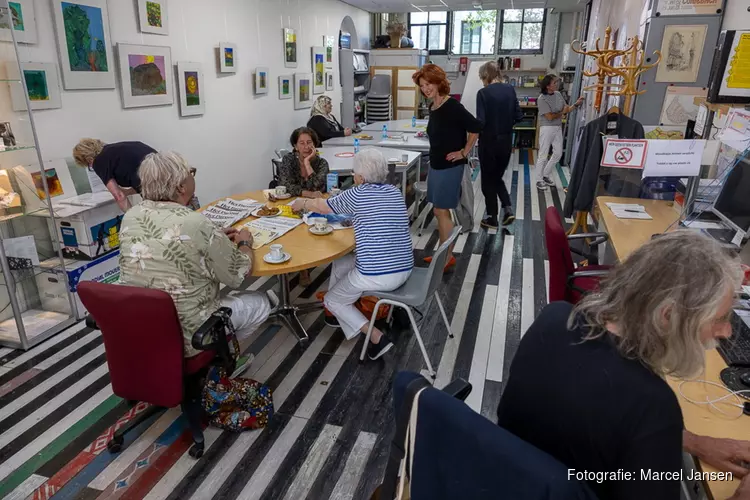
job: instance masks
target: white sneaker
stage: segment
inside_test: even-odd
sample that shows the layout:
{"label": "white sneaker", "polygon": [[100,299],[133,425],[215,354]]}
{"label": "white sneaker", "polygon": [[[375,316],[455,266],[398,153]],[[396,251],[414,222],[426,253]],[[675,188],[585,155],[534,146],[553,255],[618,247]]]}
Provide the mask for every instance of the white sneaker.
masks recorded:
{"label": "white sneaker", "polygon": [[538,181],[537,180],[536,186],[538,190],[546,190],[548,189],[548,185],[542,180]]}

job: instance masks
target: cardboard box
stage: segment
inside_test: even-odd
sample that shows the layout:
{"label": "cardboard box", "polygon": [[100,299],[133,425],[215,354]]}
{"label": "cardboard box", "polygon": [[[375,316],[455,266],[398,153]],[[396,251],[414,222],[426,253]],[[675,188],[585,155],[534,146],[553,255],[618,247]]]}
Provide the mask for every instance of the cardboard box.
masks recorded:
{"label": "cardboard box", "polygon": [[79,260],[93,260],[120,247],[119,232],[123,214],[115,201],[97,207],[61,206],[55,208],[57,225],[56,232],[61,245],[64,257]]}

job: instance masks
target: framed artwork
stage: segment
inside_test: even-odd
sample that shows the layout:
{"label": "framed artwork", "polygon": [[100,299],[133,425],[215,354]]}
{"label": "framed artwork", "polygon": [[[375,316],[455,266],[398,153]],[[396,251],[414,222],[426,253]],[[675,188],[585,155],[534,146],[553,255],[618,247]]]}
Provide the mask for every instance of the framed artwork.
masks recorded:
{"label": "framed artwork", "polygon": [[8,0],[9,8],[0,7],[0,41],[12,41],[11,25],[15,35],[16,41],[20,43],[27,43],[32,44],[37,43],[37,33],[35,15],[33,0]]}
{"label": "framed artwork", "polygon": [[254,86],[255,94],[268,94],[269,90],[269,69],[266,67],[257,67],[254,76]]}
{"label": "framed artwork", "polygon": [[139,19],[141,32],[165,35],[169,35],[168,24],[168,0],[138,0]]}
{"label": "framed artwork", "polygon": [[697,81],[708,25],[666,25],[661,46],[662,59],[658,66],[655,78],[655,82],[682,83],[692,83]]}
{"label": "framed artwork", "polygon": [[293,79],[292,75],[284,75],[278,77],[279,95],[279,99],[283,100],[287,99],[291,99],[293,96]]}
{"label": "framed artwork", "polygon": [[229,43],[220,43],[219,50],[219,64],[221,73],[237,73],[237,49],[235,44]]}
{"label": "framed artwork", "polygon": [[309,73],[296,73],[294,76],[294,85],[295,89],[294,94],[295,109],[303,109],[312,107],[313,75]]}
{"label": "framed artwork", "polygon": [[123,108],[166,105],[171,105],[173,101],[173,72],[171,58],[171,51],[170,47],[136,45],[117,43],[118,51],[123,104]]}
{"label": "framed artwork", "polygon": [[325,49],[325,68],[333,68],[333,55],[335,40],[335,36],[323,36],[323,45]]}
{"label": "framed artwork", "polygon": [[[61,108],[61,89],[58,74],[57,65],[53,63],[21,63],[22,72],[28,91],[28,95],[32,110],[37,110]],[[22,85],[20,81],[21,77],[17,63],[9,62],[5,64],[9,80],[18,80],[10,82],[10,90],[12,107],[14,111],[26,111],[27,107]]]}
{"label": "framed artwork", "polygon": [[284,49],[284,66],[288,68],[297,68],[297,39],[295,30],[287,28],[288,29],[283,29]]}
{"label": "framed artwork", "polygon": [[312,50],[313,89],[313,94],[322,94],[325,90],[325,78],[324,74],[325,68],[325,51],[324,47],[312,47],[311,52]]}
{"label": "framed artwork", "polygon": [[202,67],[201,63],[185,62],[177,62],[178,74],[178,85],[180,96],[180,115],[184,117],[189,116],[201,115],[205,113],[205,94],[204,81]]}
{"label": "framed artwork", "polygon": [[85,89],[115,89],[115,64],[110,41],[107,0],[52,0],[53,14],[64,88],[68,90]]}
{"label": "framed artwork", "polygon": [[333,71],[327,70],[325,72],[325,90],[328,91],[333,91],[334,89],[334,75]]}

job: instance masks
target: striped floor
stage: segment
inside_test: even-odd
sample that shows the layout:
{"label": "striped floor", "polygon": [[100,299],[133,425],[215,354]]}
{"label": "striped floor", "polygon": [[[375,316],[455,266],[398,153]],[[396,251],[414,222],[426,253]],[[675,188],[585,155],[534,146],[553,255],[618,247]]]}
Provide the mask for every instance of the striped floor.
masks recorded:
{"label": "striped floor", "polygon": [[[390,383],[395,370],[425,368],[415,338],[408,330],[396,332],[396,347],[381,361],[358,364],[359,341],[346,341],[340,332],[325,326],[320,313],[303,318],[313,341],[301,349],[292,334],[275,323],[265,326],[246,349],[257,356],[246,375],[265,382],[273,389],[276,414],[266,429],[238,434],[207,428],[205,456],[197,462],[188,456],[189,434],[177,408],[151,418],[127,435],[123,452],[111,456],[105,445],[113,431],[146,408],[144,404],[131,409],[111,391],[101,335],[79,324],[27,352],[0,348],[0,498],[21,500],[114,498],[159,500],[216,499],[367,499],[382,478],[393,428]],[[541,217],[548,206],[562,207],[570,171],[558,167],[555,189],[540,193],[535,189],[536,176],[522,152],[506,173],[518,220],[508,231],[486,231],[478,227],[484,206],[479,184],[475,182],[477,223],[472,231],[461,236],[454,250],[458,263],[454,272],[445,275],[441,293],[455,338],[450,340],[434,303],[423,307],[421,330],[430,357],[438,372],[438,387],[458,376],[469,380],[474,388],[466,403],[492,420],[520,337],[547,301],[546,284],[548,272]],[[427,226],[421,238],[413,227],[415,250],[419,262],[436,248],[438,236],[432,214],[427,214]],[[315,291],[327,289],[330,265],[313,271],[311,285],[303,289],[293,280],[295,301],[314,300]],[[268,290],[276,285],[276,278],[260,278],[247,281],[247,289]]]}

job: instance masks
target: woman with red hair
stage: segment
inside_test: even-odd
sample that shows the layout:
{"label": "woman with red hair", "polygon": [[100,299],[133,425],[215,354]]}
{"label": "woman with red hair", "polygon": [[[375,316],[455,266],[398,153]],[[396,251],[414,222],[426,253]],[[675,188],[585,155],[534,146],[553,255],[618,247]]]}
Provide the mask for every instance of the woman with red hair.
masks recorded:
{"label": "woman with red hair", "polygon": [[[464,169],[468,162],[468,156],[475,143],[483,125],[457,101],[449,96],[450,86],[446,74],[438,65],[427,64],[413,75],[413,81],[419,86],[422,93],[431,103],[427,132],[430,143],[430,163],[427,198],[433,205],[433,211],[438,223],[439,238],[441,244],[448,239],[453,227],[450,211],[458,206],[461,193],[461,185]],[[451,257],[445,268],[447,270],[457,264],[451,248]],[[424,259],[429,262],[431,257]]]}

